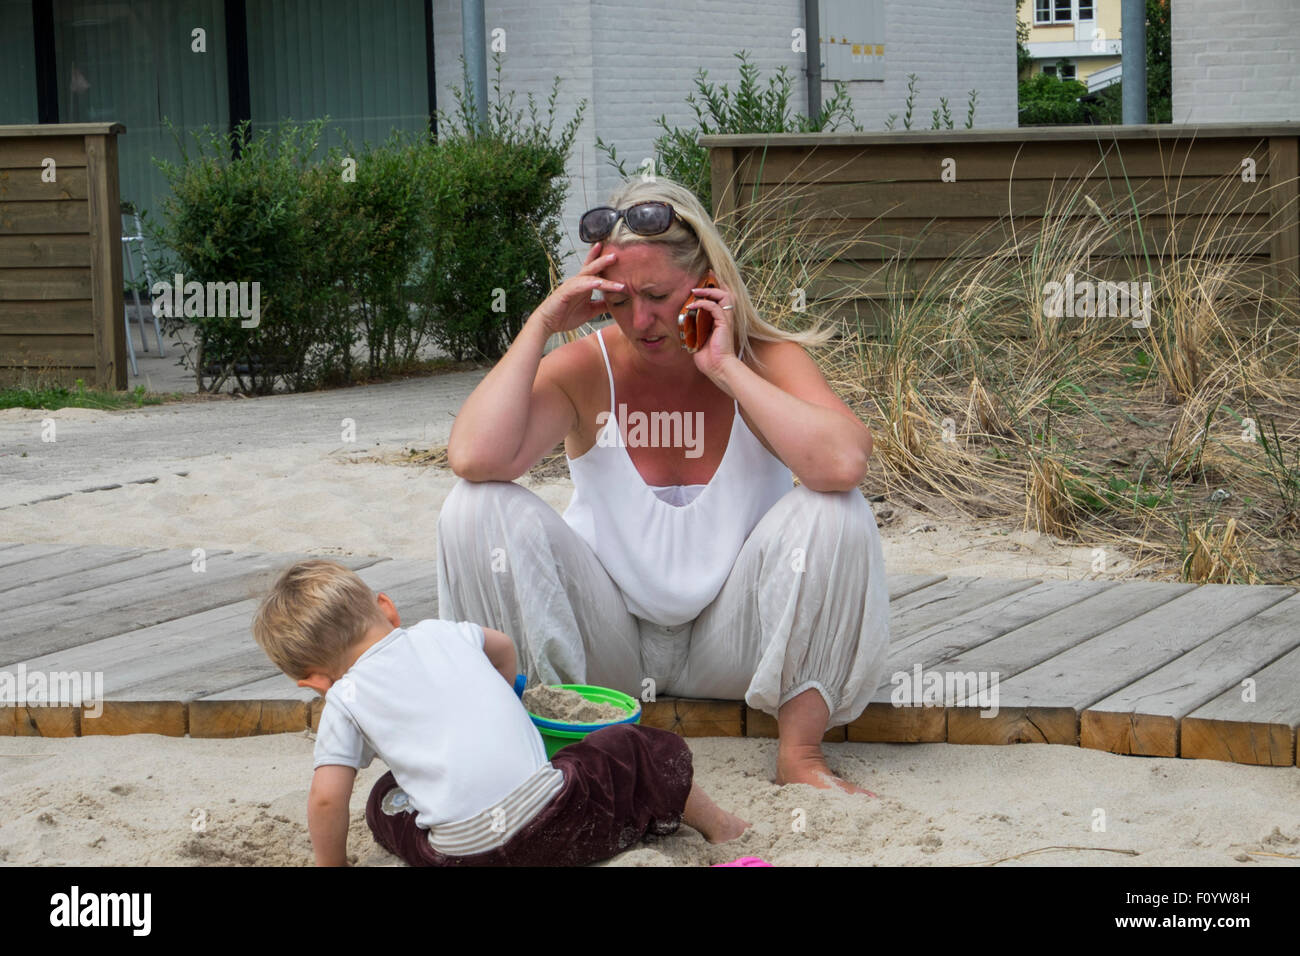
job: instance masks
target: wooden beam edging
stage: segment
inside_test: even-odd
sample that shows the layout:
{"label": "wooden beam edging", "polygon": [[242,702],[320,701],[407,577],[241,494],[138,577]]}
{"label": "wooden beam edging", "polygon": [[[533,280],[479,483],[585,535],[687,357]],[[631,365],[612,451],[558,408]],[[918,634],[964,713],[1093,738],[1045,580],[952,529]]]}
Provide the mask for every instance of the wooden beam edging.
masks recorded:
{"label": "wooden beam edging", "polygon": [[1272,136],[1268,142],[1269,169],[1268,174],[1272,226],[1270,248],[1270,258],[1273,269],[1274,285],[1273,295],[1288,305],[1295,313],[1300,313],[1300,138],[1293,136]]}
{"label": "wooden beam edging", "polygon": [[120,390],[127,389],[127,378],[120,206],[116,134],[102,134],[85,136],[91,252],[91,277],[97,387]]}

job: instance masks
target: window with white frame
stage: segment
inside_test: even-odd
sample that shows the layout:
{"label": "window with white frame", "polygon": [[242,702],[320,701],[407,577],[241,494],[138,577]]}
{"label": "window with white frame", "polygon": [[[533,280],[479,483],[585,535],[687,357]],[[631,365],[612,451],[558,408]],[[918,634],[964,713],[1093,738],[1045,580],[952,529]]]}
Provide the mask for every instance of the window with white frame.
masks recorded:
{"label": "window with white frame", "polygon": [[1047,25],[1068,23],[1078,20],[1091,20],[1095,18],[1094,7],[1094,0],[1035,0],[1035,8],[1034,21],[1035,25]]}

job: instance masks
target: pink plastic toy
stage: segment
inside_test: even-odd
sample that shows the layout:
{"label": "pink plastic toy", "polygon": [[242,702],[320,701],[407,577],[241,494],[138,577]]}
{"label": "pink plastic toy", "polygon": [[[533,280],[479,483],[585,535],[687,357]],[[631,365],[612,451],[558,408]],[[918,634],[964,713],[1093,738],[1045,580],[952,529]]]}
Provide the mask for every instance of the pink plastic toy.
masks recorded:
{"label": "pink plastic toy", "polygon": [[727,863],[714,864],[713,867],[747,867],[751,866],[758,867],[770,867],[773,865],[768,863],[757,857],[743,857]]}

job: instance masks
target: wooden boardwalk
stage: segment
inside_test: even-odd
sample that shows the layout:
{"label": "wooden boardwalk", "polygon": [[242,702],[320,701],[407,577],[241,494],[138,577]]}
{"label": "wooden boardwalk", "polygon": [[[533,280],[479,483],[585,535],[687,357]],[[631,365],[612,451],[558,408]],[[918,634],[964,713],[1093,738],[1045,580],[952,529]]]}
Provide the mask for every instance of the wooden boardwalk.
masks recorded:
{"label": "wooden boardwalk", "polygon": [[[826,735],[832,741],[1066,744],[1135,755],[1197,757],[1263,765],[1295,766],[1300,712],[1300,596],[1294,588],[1137,582],[1008,580],[935,574],[890,576],[891,650],[885,681],[861,718]],[[302,555],[208,552],[201,558],[181,550],[0,543],[0,735],[62,736],[137,733],[223,737],[299,731],[315,726],[321,701],[276,671],[253,641],[248,627],[260,594],[280,568]],[[662,699],[645,705],[644,722],[691,736],[775,736],[775,720],[738,702]],[[437,616],[435,562],[343,557],[373,589],[389,592],[407,622]],[[46,703],[19,705],[13,689],[75,673],[102,676],[102,710]]]}

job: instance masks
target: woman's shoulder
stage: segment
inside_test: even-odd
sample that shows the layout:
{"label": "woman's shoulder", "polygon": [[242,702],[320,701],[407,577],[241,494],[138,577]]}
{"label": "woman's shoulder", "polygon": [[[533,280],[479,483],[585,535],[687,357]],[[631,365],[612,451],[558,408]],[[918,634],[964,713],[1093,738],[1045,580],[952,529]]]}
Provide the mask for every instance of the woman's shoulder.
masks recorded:
{"label": "woman's shoulder", "polygon": [[607,405],[608,384],[596,331],[558,346],[544,356],[538,374],[543,374],[570,396],[576,407],[581,409],[597,397]]}
{"label": "woman's shoulder", "polygon": [[806,369],[813,361],[805,348],[798,343],[786,340],[776,341],[755,339],[751,338],[746,345],[746,364],[765,377],[769,377],[768,373],[777,373],[798,368]]}

